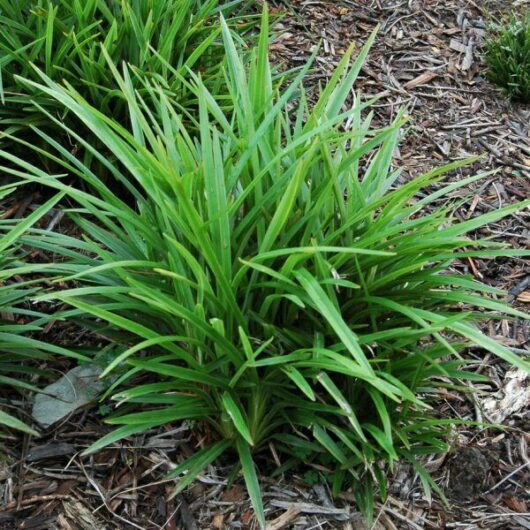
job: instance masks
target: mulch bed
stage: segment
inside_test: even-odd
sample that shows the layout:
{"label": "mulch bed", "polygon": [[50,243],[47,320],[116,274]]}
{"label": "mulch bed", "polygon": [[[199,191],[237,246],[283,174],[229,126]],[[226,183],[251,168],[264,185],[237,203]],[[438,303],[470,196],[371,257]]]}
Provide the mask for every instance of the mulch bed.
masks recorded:
{"label": "mulch bed", "polygon": [[[273,10],[282,15],[279,37],[272,46],[274,59],[286,67],[301,66],[319,43],[316,67],[308,82],[308,91],[326,80],[352,40],[361,45],[379,23],[381,30],[357,85],[365,97],[377,95],[380,99],[374,106],[376,123],[387,124],[405,104],[411,118],[407,133],[395,154],[395,164],[404,168],[403,180],[446,163],[475,155],[483,156],[480,160],[447,177],[463,178],[479,171],[496,171],[457,195],[470,197],[455,213],[463,219],[530,197],[530,108],[510,105],[485,79],[480,53],[489,21],[529,7],[530,2],[484,2],[469,0],[420,0],[341,1],[295,0],[272,2]],[[186,529],[256,528],[242,483],[228,485],[229,465],[213,465],[187,493],[169,501],[172,484],[163,481],[164,474],[202,443],[187,426],[158,429],[84,459],[78,454],[105,431],[94,408],[80,411],[36,440],[24,435],[5,439],[6,452],[0,460],[0,529]],[[509,430],[459,428],[454,441],[455,452],[426,463],[450,499],[449,508],[436,497],[430,503],[423,495],[418,478],[405,466],[395,470],[387,503],[377,506],[374,529],[530,529],[530,461],[527,448],[530,441],[530,414],[523,409],[506,419]],[[270,530],[326,528],[349,530],[368,528],[356,512],[353,496],[348,493],[333,501],[325,486],[307,484],[303,477],[294,474],[276,479],[261,477]],[[527,259],[467,260],[458,266],[484,282],[510,290],[510,300],[524,311],[530,302],[530,266]],[[524,248],[530,247],[530,215],[528,209],[486,228],[481,234]],[[519,322],[496,321],[488,324],[487,333],[524,355],[530,354],[530,325]],[[480,408],[470,397],[448,392],[440,396],[440,412],[448,417],[483,420]],[[490,376],[493,382],[476,389],[494,391],[501,389],[507,368],[502,363],[471,349],[469,355],[477,361],[477,371]]]}

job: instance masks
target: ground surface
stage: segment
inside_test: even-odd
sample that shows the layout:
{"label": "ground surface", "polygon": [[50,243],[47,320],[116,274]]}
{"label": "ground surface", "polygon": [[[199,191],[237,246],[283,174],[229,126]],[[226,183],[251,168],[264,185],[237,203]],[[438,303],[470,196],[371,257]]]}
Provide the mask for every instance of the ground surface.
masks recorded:
{"label": "ground surface", "polygon": [[[366,95],[379,95],[381,99],[375,106],[377,121],[386,124],[404,104],[411,117],[408,133],[395,156],[395,164],[404,167],[403,180],[449,161],[476,155],[486,155],[481,160],[449,177],[456,178],[491,169],[498,171],[466,191],[469,198],[457,212],[463,219],[530,196],[530,108],[509,105],[485,79],[480,52],[487,23],[494,17],[506,16],[512,9],[527,10],[530,2],[445,0],[315,1],[275,2],[275,10],[283,15],[280,38],[272,45],[275,59],[289,66],[301,65],[320,41],[321,46],[309,86],[325,80],[351,41],[362,44],[378,23],[382,28],[357,87]],[[80,411],[36,441],[28,437],[7,439],[8,452],[0,463],[0,529],[158,529],[255,528],[243,486],[226,486],[227,469],[220,462],[184,495],[167,502],[171,486],[161,480],[167,470],[195,448],[187,427],[150,433],[119,448],[106,449],[90,459],[80,458],[78,453],[102,433],[95,409]],[[417,478],[408,468],[397,469],[387,503],[377,507],[374,529],[530,529],[530,461],[527,448],[530,441],[530,417],[524,408],[507,416],[504,423],[512,428],[505,432],[489,429],[460,430],[454,440],[454,453],[426,463],[450,498],[450,507],[424,498]],[[262,478],[271,530],[325,528],[350,530],[365,528],[348,493],[333,503],[325,487],[307,485],[302,476],[290,475],[278,479]],[[530,303],[530,266],[522,259],[489,261],[470,260],[460,266],[486,282],[511,290],[510,300],[524,310]],[[528,210],[490,227],[485,235],[501,238],[522,249],[530,246],[530,216]],[[530,325],[500,321],[490,324],[487,332],[508,346],[530,354]],[[449,417],[483,420],[481,402],[448,392],[440,397],[440,411]],[[472,351],[477,360],[477,370],[492,377],[492,384],[477,389],[502,391],[506,374],[503,365]],[[529,381],[512,379],[517,395],[523,396]]]}

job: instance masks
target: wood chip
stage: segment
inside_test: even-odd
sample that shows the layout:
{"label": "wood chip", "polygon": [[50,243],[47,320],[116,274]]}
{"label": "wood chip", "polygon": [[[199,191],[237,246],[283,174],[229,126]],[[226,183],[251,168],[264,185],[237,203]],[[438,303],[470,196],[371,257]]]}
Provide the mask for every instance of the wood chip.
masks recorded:
{"label": "wood chip", "polygon": [[86,506],[77,500],[69,499],[63,502],[62,505],[64,512],[64,518],[63,523],[65,529],[69,527],[65,525],[69,523],[71,527],[73,523],[73,528],[81,530],[107,530],[108,527],[102,522],[96,518]]}
{"label": "wood chip", "polygon": [[26,461],[33,462],[74,454],[76,452],[76,448],[71,444],[61,442],[57,443],[49,444],[32,448],[28,453],[26,457]]}
{"label": "wood chip", "polygon": [[296,519],[300,513],[300,511],[296,505],[290,505],[284,513],[267,525],[266,530],[281,530],[284,528]]}
{"label": "wood chip", "polygon": [[517,296],[517,300],[521,302],[528,303],[530,303],[530,290],[526,290]]}
{"label": "wood chip", "polygon": [[433,79],[437,77],[436,73],[432,71],[426,71],[415,78],[407,82],[404,86],[405,89],[412,89],[417,87],[429,83]]}
{"label": "wood chip", "polygon": [[527,512],[528,510],[526,504],[523,500],[513,496],[509,496],[504,499],[504,501],[505,505],[510,509],[516,512],[523,513]]}
{"label": "wood chip", "polygon": [[214,516],[212,523],[212,527],[218,530],[222,530],[225,526],[224,525],[224,515],[222,514],[218,514]]}
{"label": "wood chip", "polygon": [[467,45],[465,50],[465,54],[461,67],[463,71],[466,71],[470,69],[473,64],[474,60],[474,42],[473,38],[470,38],[468,45]]}
{"label": "wood chip", "polygon": [[466,46],[462,43],[456,39],[451,39],[449,46],[451,49],[456,51],[460,53],[465,53],[466,51]]}
{"label": "wood chip", "polygon": [[482,400],[482,408],[487,418],[494,423],[501,423],[510,416],[520,411],[528,410],[530,406],[530,373],[529,373],[513,366],[506,374],[502,388],[497,392]]}
{"label": "wood chip", "polygon": [[314,514],[322,514],[332,516],[342,516],[349,515],[348,510],[344,509],[334,508],[330,508],[313,504],[308,503],[288,502],[277,500],[272,500],[270,504],[276,507],[290,509],[288,508],[293,507],[301,513]]}

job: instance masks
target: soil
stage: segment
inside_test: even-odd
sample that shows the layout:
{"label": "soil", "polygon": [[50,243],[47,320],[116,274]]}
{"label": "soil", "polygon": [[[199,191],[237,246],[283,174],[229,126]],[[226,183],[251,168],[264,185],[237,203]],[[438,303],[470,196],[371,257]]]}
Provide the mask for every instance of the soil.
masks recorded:
{"label": "soil", "polygon": [[490,468],[491,463],[486,456],[484,451],[476,447],[462,447],[451,460],[448,465],[449,475],[449,480],[447,490],[447,495],[458,501],[467,501],[476,499],[476,496],[484,492],[486,483]]}

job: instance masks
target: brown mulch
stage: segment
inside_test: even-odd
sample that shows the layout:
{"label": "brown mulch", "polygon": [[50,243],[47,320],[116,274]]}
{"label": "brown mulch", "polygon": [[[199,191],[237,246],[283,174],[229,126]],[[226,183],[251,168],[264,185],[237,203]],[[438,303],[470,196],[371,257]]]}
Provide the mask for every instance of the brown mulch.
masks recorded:
{"label": "brown mulch", "polygon": [[[375,106],[376,123],[387,124],[405,104],[412,121],[395,157],[395,165],[403,167],[405,180],[444,163],[480,154],[484,158],[447,177],[460,179],[480,171],[497,171],[459,194],[470,197],[456,213],[464,219],[530,197],[530,108],[510,105],[486,80],[480,54],[488,21],[530,7],[529,1],[400,0],[352,1],[285,0],[273,2],[273,9],[284,16],[280,24],[281,33],[272,48],[275,59],[289,67],[302,65],[317,45],[321,44],[308,88],[326,80],[352,40],[361,45],[378,23],[382,28],[356,87],[367,97],[377,95],[381,98]],[[87,458],[78,454],[103,433],[97,409],[86,409],[51,429],[39,440],[14,436],[5,440],[6,453],[0,457],[0,529],[186,529],[256,528],[244,488],[238,482],[228,486],[229,466],[213,465],[185,495],[167,500],[173,484],[162,481],[165,473],[202,444],[186,426],[155,430]],[[530,460],[527,447],[530,442],[530,415],[527,409],[512,414],[506,421],[511,430],[460,429],[454,442],[455,452],[425,464],[451,499],[449,508],[436,497],[431,503],[425,498],[417,476],[405,466],[396,469],[387,503],[377,506],[374,529],[530,529]],[[366,529],[356,511],[353,496],[347,493],[334,501],[325,487],[309,485],[302,476],[294,474],[276,479],[261,478],[270,529]],[[527,259],[469,260],[460,267],[484,282],[510,290],[512,303],[524,310],[530,307],[530,267]],[[493,237],[523,249],[530,246],[530,216],[528,209],[486,228],[480,235]],[[530,352],[530,325],[519,322],[496,321],[488,324],[487,333],[525,355]],[[440,396],[440,412],[447,416],[473,420],[484,420],[480,407],[468,397],[449,392]],[[501,362],[476,354],[477,370],[491,377],[492,384],[477,386],[478,390],[496,391],[502,387],[507,368]]]}

